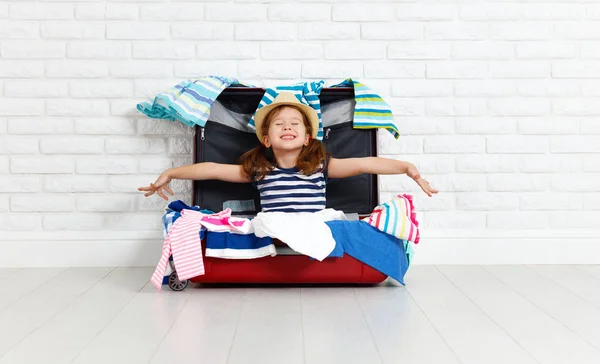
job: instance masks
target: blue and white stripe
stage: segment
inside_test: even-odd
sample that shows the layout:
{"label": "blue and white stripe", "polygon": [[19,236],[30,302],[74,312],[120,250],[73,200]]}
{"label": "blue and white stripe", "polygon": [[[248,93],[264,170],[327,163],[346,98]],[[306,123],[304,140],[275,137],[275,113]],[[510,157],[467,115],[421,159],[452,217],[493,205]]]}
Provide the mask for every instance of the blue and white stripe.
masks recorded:
{"label": "blue and white stripe", "polygon": [[398,128],[394,125],[392,112],[390,107],[380,96],[376,94],[366,85],[347,77],[347,79],[336,85],[331,86],[332,88],[339,87],[354,87],[356,105],[354,110],[353,127],[361,129],[374,128],[383,128],[387,130],[393,135],[396,140],[400,135]]}
{"label": "blue and white stripe", "polygon": [[197,125],[204,127],[210,115],[210,110],[214,102],[221,93],[228,87],[233,84],[240,84],[237,79],[217,76],[207,76],[192,80],[183,81],[164,92],[157,94],[152,104],[148,102],[142,102],[137,105],[137,109],[148,117],[166,119],[172,121],[179,121],[191,127]]}
{"label": "blue and white stripe", "polygon": [[324,173],[320,171],[307,176],[302,174],[296,170],[296,168],[282,169],[276,168],[262,180],[256,182],[257,188],[260,194],[262,212],[316,212],[326,208],[326,182]]}

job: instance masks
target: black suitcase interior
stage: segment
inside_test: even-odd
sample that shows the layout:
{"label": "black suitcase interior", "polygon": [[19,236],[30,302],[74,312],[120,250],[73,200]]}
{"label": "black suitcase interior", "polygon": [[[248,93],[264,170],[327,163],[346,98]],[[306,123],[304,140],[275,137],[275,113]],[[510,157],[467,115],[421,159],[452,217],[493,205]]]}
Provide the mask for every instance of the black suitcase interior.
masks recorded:
{"label": "black suitcase interior", "polygon": [[[230,87],[223,91],[212,106],[209,119],[204,128],[197,126],[194,143],[194,163],[207,161],[230,164],[238,164],[241,155],[260,144],[254,132],[246,124],[256,110],[264,93],[264,89],[237,87]],[[323,88],[320,95],[320,100],[324,133],[323,143],[330,154],[336,158],[377,156],[377,129],[353,129],[352,124],[354,105],[354,92],[352,88]],[[259,193],[251,183],[232,183],[215,180],[193,181],[193,203],[203,208],[218,212],[230,207],[234,215],[255,215],[261,211]],[[328,179],[326,189],[326,206],[347,213],[369,214],[378,205],[377,175],[364,174],[342,179]]]}

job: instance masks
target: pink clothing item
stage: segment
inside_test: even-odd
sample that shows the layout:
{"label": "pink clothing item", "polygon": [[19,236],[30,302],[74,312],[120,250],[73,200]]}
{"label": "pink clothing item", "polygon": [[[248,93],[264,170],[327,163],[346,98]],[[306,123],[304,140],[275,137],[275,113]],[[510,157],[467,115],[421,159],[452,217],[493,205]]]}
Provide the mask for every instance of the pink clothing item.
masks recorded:
{"label": "pink clothing item", "polygon": [[181,211],[181,216],[173,224],[164,240],[162,254],[156,269],[152,276],[151,281],[160,291],[162,286],[163,278],[168,264],[169,256],[173,255],[173,261],[179,280],[185,280],[205,273],[203,261],[202,250],[200,238],[200,232],[203,228],[200,221],[206,216],[198,211],[185,209]]}
{"label": "pink clothing item", "polygon": [[218,214],[210,215],[206,215],[202,218],[201,225],[209,231],[218,232],[225,232],[245,234],[250,234],[254,232],[253,227],[250,220],[246,218],[231,217],[231,209],[224,210]]}
{"label": "pink clothing item", "polygon": [[172,224],[165,238],[161,257],[155,271],[152,276],[151,281],[160,291],[171,254],[179,280],[184,280],[205,274],[200,236],[201,231],[225,232],[249,234],[254,232],[250,219],[231,217],[231,212],[229,208],[217,213],[208,215],[195,210],[185,209],[181,211],[181,216]]}
{"label": "pink clothing item", "polygon": [[399,194],[390,201],[377,206],[369,216],[362,220],[384,232],[394,236],[400,239],[412,242],[418,244],[420,236],[416,214],[414,210],[413,199],[412,195],[403,194]]}

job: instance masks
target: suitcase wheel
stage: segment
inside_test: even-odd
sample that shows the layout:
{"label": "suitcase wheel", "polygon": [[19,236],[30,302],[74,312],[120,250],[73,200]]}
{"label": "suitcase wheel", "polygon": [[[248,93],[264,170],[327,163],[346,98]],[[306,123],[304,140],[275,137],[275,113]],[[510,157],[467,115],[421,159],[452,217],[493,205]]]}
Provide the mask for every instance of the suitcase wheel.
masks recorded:
{"label": "suitcase wheel", "polygon": [[176,272],[172,272],[169,276],[168,283],[169,287],[174,291],[182,291],[188,286],[189,282],[189,280],[180,281],[178,277]]}

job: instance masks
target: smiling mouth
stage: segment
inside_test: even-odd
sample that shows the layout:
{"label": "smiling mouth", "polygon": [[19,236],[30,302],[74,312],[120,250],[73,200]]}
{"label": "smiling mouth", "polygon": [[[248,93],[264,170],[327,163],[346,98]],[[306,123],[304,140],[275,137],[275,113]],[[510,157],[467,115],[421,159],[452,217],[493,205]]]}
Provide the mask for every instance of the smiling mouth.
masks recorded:
{"label": "smiling mouth", "polygon": [[282,138],[280,139],[287,140],[292,140],[296,138],[295,136],[291,135],[285,135],[280,137]]}

